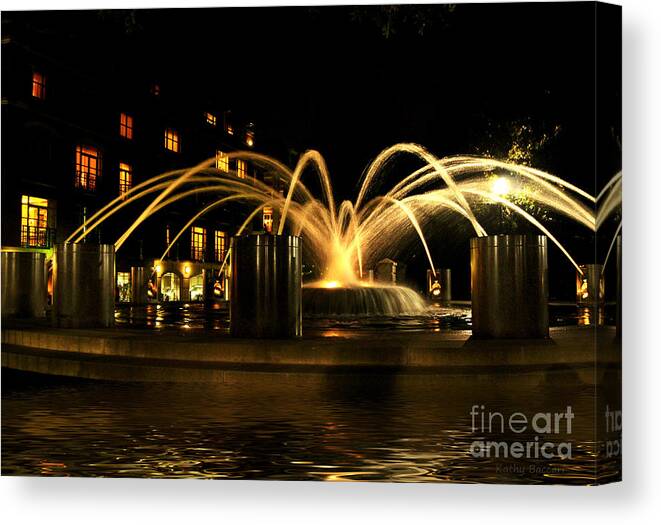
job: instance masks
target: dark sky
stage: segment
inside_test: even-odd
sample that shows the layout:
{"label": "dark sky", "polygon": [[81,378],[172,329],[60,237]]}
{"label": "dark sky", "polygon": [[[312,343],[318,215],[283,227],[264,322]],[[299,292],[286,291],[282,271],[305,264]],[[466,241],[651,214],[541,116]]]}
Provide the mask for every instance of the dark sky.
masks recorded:
{"label": "dark sky", "polygon": [[[109,69],[156,76],[166,86],[192,98],[206,97],[217,104],[243,109],[256,121],[259,145],[282,157],[290,148],[300,152],[314,147],[325,156],[341,197],[354,197],[359,177],[370,160],[382,149],[398,141],[418,142],[438,155],[505,149],[510,136],[502,128],[510,122],[527,120],[539,133],[559,124],[561,130],[553,149],[538,158],[539,165],[592,190],[594,173],[594,3],[563,3],[559,4],[481,4],[449,6],[407,6],[148,10],[27,13],[24,19],[47,34],[51,53],[56,49],[86,65],[92,72]],[[609,85],[609,97],[619,97],[619,82]],[[609,148],[617,148],[612,132],[604,136]],[[606,127],[618,126],[618,114],[613,115]],[[614,174],[618,154],[606,166]]]}

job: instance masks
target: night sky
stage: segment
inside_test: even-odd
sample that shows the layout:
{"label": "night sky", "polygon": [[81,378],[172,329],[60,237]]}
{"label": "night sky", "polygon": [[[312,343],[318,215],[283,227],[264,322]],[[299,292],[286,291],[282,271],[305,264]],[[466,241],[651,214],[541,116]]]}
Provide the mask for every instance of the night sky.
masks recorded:
{"label": "night sky", "polygon": [[[380,150],[399,141],[420,143],[438,155],[505,150],[509,136],[502,128],[512,122],[528,122],[540,133],[557,125],[561,130],[553,150],[538,158],[539,166],[592,190],[593,183],[594,55],[594,5],[590,3],[476,5],[147,10],[25,13],[25,20],[48,35],[49,50],[73,58],[92,73],[110,68],[119,72],[150,72],[169,89],[233,108],[242,108],[256,123],[261,147],[276,154],[317,148],[326,157],[341,197],[352,197],[363,169]],[[615,75],[611,86],[603,86],[614,101],[619,95],[619,83]],[[614,154],[606,171],[617,171],[618,156]],[[610,127],[619,127],[618,111],[610,117]],[[618,149],[612,132],[607,145]]]}

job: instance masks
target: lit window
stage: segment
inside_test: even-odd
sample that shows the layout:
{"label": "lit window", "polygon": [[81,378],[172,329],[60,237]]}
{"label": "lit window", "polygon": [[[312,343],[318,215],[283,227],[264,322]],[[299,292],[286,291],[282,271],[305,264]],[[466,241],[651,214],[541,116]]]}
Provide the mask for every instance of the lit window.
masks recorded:
{"label": "lit window", "polygon": [[119,300],[121,302],[131,302],[131,287],[130,272],[117,272],[117,285]]}
{"label": "lit window", "polygon": [[100,155],[97,149],[92,147],[84,146],[76,146],[76,168],[75,187],[90,191],[96,190],[96,179],[101,173],[100,160]]}
{"label": "lit window", "polygon": [[243,179],[247,177],[247,165],[246,161],[239,159],[238,158],[236,167],[237,175],[238,177]]}
{"label": "lit window", "polygon": [[132,166],[129,164],[120,161],[119,170],[119,195],[123,195],[131,189],[132,185]]}
{"label": "lit window", "polygon": [[121,136],[129,140],[133,138],[133,117],[125,113],[120,113],[120,136]]}
{"label": "lit window", "polygon": [[157,83],[152,83],[150,87],[150,93],[154,96],[159,96],[160,94],[160,85]]}
{"label": "lit window", "polygon": [[273,208],[270,206],[265,206],[263,209],[263,226],[265,231],[272,234],[273,224]]}
{"label": "lit window", "polygon": [[229,172],[229,159],[228,154],[222,151],[218,150],[216,152],[216,168],[224,172]]}
{"label": "lit window", "polygon": [[179,136],[178,132],[170,128],[165,129],[164,143],[165,149],[175,152],[180,152],[180,147]]}
{"label": "lit window", "polygon": [[252,131],[248,131],[246,132],[245,141],[247,146],[252,147],[254,146],[254,132]]}
{"label": "lit window", "polygon": [[45,99],[46,91],[46,78],[44,74],[40,72],[34,71],[32,77],[32,95],[33,97],[41,100]]}
{"label": "lit window", "polygon": [[226,252],[226,233],[222,231],[215,231],[214,255],[217,262],[221,262],[224,260]]}
{"label": "lit window", "polygon": [[191,228],[191,258],[194,260],[203,261],[206,248],[206,232],[204,228],[195,226]]}
{"label": "lit window", "polygon": [[21,216],[21,246],[46,247],[49,245],[48,230],[48,202],[46,199],[23,195],[21,201],[22,205]]}
{"label": "lit window", "polygon": [[231,116],[229,112],[226,112],[224,118],[224,122],[225,132],[229,135],[233,135],[234,133],[234,129],[231,120]]}
{"label": "lit window", "polygon": [[211,126],[215,127],[217,123],[217,119],[215,115],[209,112],[205,112],[204,116],[205,116],[206,123]]}

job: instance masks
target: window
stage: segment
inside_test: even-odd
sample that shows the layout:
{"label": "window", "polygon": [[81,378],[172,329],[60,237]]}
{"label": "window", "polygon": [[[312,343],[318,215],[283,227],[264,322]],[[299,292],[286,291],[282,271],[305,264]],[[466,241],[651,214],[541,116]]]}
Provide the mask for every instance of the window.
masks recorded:
{"label": "window", "polygon": [[209,112],[205,112],[204,116],[207,124],[213,127],[215,127],[217,123],[217,119],[215,115]]}
{"label": "window", "polygon": [[34,71],[32,77],[32,97],[42,100],[45,99],[46,91],[46,78],[44,74],[40,72]]}
{"label": "window", "polygon": [[215,231],[214,255],[217,262],[223,262],[225,257],[226,251],[226,233],[222,231]]}
{"label": "window", "polygon": [[234,129],[231,120],[231,114],[227,111],[224,116],[224,122],[225,132],[229,135],[233,135],[234,133]]}
{"label": "window", "polygon": [[131,189],[132,185],[132,165],[122,162],[120,162],[119,167],[119,195],[123,195]]}
{"label": "window", "polygon": [[245,137],[245,141],[247,146],[249,147],[253,147],[254,145],[254,132],[252,131],[247,131]]}
{"label": "window", "polygon": [[133,138],[133,117],[125,113],[120,113],[120,136],[130,140]]}
{"label": "window", "polygon": [[224,172],[229,172],[229,161],[228,154],[222,151],[218,150],[216,152],[216,168]]}
{"label": "window", "polygon": [[163,275],[161,279],[161,295],[164,302],[176,301],[180,301],[180,277],[172,272],[168,272]]}
{"label": "window", "polygon": [[48,228],[48,202],[46,199],[24,195],[22,195],[21,224],[21,245],[27,247],[49,247]]}
{"label": "window", "polygon": [[204,299],[204,278],[203,274],[198,274],[190,278],[189,286],[190,298],[191,301],[200,301]]}
{"label": "window", "polygon": [[171,128],[165,129],[165,149],[179,153],[179,133]]}
{"label": "window", "polygon": [[203,261],[206,248],[206,232],[204,228],[194,226],[191,230],[191,258],[194,260]]}
{"label": "window", "polygon": [[118,297],[120,302],[131,302],[131,287],[130,272],[117,272],[117,283]]}
{"label": "window", "polygon": [[101,173],[100,160],[100,155],[97,149],[93,147],[83,146],[76,146],[76,170],[75,187],[90,191],[96,190],[96,179]]}
{"label": "window", "polygon": [[265,206],[263,209],[263,226],[265,231],[272,234],[273,222],[273,208],[270,206]]}
{"label": "window", "polygon": [[159,96],[160,94],[160,85],[157,83],[152,83],[150,87],[150,93],[154,96]]}
{"label": "window", "polygon": [[247,177],[247,165],[246,161],[239,159],[238,158],[236,167],[237,175],[238,177],[244,179]]}

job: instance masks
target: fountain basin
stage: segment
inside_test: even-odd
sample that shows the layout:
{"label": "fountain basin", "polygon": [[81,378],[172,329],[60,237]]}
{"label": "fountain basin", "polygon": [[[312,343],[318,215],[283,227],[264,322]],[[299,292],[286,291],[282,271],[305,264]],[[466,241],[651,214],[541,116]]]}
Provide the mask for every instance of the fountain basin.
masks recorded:
{"label": "fountain basin", "polygon": [[361,285],[329,287],[306,285],[303,289],[303,313],[306,317],[365,316],[386,316],[419,315],[427,310],[427,303],[420,295],[410,288],[399,286]]}

